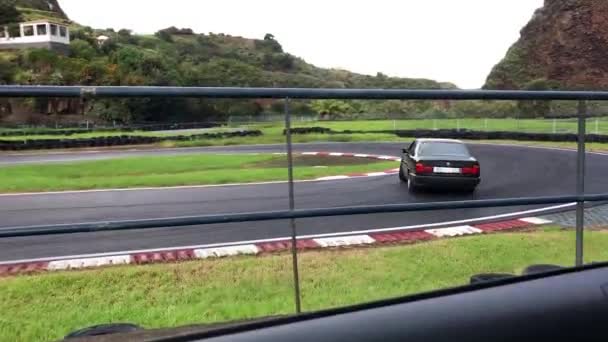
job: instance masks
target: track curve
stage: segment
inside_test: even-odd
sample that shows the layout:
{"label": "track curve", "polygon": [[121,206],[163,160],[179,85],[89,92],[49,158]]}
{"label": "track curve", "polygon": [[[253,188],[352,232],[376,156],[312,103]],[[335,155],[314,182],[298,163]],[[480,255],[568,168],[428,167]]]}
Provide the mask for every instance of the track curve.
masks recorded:
{"label": "track curve", "polygon": [[[411,195],[395,176],[389,176],[329,181],[297,183],[295,187],[297,208],[312,208],[412,202],[421,202],[572,194],[575,190],[576,154],[572,151],[514,146],[473,144],[469,146],[482,165],[482,182],[475,194],[443,193],[423,193]],[[287,209],[287,184],[262,184],[223,187],[166,189],[0,196],[0,227],[133,219]],[[214,243],[281,237],[289,235],[289,225],[283,221],[274,221],[192,227],[162,228],[143,231],[112,232],[4,239],[0,240],[0,261],[91,253],[96,253]],[[321,218],[298,220],[298,233],[302,235],[322,234],[463,220],[538,208],[533,206],[502,208],[487,208]],[[111,158],[129,156],[201,153],[284,152],[284,147],[279,145],[135,151],[115,151],[95,153],[68,153],[48,155],[0,155],[0,164],[36,163]],[[294,149],[299,152],[324,151],[388,155],[398,156],[403,143],[327,143],[323,144],[297,144]],[[587,154],[587,188],[590,193],[608,192],[608,156]]]}

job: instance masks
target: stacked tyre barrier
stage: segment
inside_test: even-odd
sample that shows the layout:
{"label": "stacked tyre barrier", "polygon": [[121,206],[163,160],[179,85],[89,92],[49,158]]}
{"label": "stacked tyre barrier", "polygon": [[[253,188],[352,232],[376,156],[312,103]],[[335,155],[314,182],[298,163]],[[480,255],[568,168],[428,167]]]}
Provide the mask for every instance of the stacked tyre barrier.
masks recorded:
{"label": "stacked tyre barrier", "polygon": [[[74,134],[78,134],[89,133],[94,132],[94,130],[82,129],[37,129],[33,130],[15,130],[0,132],[0,136],[16,136],[39,135],[62,135],[69,136]],[[108,129],[106,132],[112,130]]]}
{"label": "stacked tyre barrier", "polygon": [[147,124],[113,127],[98,127],[89,129],[83,128],[62,128],[58,129],[46,128],[24,129],[17,129],[8,131],[0,132],[0,136],[16,136],[39,135],[62,135],[69,136],[74,134],[78,134],[100,132],[122,132],[145,131],[166,131],[192,129],[203,129],[219,127],[221,124],[213,123],[173,123],[171,124]]}
{"label": "stacked tyre barrier", "polygon": [[164,136],[133,136],[127,135],[89,138],[81,139],[36,139],[16,141],[17,140],[0,140],[0,150],[32,150],[55,149],[80,148],[93,147],[103,147],[133,145],[142,145],[156,143],[164,141],[185,141],[203,139],[221,139],[239,137],[249,137],[262,135],[262,132],[258,130],[243,130],[245,131],[229,132],[208,133],[192,135]]}
{"label": "stacked tyre barrier", "polygon": [[[360,131],[352,130],[336,131],[329,128],[319,127],[300,127],[291,129],[291,134],[331,134],[336,135],[359,134],[394,134],[400,137],[425,138],[465,139],[470,140],[506,140],[529,141],[577,142],[578,138],[576,134],[568,133],[540,133],[520,132],[498,131],[478,131],[462,129],[461,130],[451,129],[432,130],[428,129],[404,130],[388,130]],[[587,134],[586,137],[586,142],[608,143],[608,135]]]}
{"label": "stacked tyre barrier", "polygon": [[[528,141],[541,141],[564,142],[575,142],[579,139],[576,134],[568,133],[539,133],[519,132],[497,131],[483,131],[461,130],[400,130],[393,132],[400,137],[414,137],[419,138],[423,137],[434,138],[459,139],[476,140],[505,140]],[[608,143],[608,135],[604,135],[588,134],[584,140],[588,142],[595,142]]]}

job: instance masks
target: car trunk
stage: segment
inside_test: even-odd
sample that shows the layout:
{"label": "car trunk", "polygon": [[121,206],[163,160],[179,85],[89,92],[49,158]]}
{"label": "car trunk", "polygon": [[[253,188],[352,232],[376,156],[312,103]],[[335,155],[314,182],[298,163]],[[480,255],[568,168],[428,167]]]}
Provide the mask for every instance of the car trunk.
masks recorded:
{"label": "car trunk", "polygon": [[[447,177],[460,177],[464,176],[477,177],[479,176],[479,163],[473,158],[469,158],[465,156],[460,157],[448,156],[439,156],[425,157],[423,156],[417,159],[416,174],[423,175],[427,175]],[[478,170],[474,170],[476,166]],[[422,167],[419,166],[421,163]]]}

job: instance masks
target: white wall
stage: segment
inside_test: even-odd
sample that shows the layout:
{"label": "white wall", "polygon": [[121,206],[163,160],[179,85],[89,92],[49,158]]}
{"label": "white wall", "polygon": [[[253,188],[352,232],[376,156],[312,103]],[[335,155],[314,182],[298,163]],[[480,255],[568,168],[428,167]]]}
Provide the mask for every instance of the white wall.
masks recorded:
{"label": "white wall", "polygon": [[69,45],[70,42],[69,29],[66,28],[66,35],[67,36],[63,37],[59,35],[60,30],[57,26],[57,35],[51,35],[50,25],[46,24],[46,35],[38,35],[37,28],[37,24],[31,24],[34,28],[34,36],[24,36],[24,26],[31,26],[27,24],[23,25],[22,23],[21,28],[21,37],[0,38],[0,44],[38,43],[53,42],[67,44]]}

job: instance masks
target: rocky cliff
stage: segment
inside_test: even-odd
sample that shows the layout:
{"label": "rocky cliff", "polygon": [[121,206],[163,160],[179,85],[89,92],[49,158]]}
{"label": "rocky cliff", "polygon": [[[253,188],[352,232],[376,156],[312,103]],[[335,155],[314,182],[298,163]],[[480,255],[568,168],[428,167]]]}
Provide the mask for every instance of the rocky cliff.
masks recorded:
{"label": "rocky cliff", "polygon": [[487,79],[484,89],[514,89],[535,88],[538,84],[542,84],[563,89],[608,89],[608,1],[601,0],[545,0],[544,6],[536,11],[530,21],[521,31],[521,37],[508,51],[504,59],[494,67]]}

